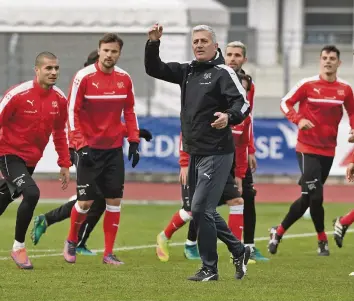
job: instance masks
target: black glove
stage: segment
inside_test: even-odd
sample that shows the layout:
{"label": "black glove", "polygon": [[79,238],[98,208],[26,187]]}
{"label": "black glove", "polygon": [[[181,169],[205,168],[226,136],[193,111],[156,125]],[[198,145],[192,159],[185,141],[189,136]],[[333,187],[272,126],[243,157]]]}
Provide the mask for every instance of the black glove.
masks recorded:
{"label": "black glove", "polygon": [[78,151],[79,159],[82,163],[85,166],[89,167],[93,166],[95,162],[94,161],[92,151],[88,146],[85,146]]}
{"label": "black glove", "polygon": [[72,166],[75,164],[76,156],[75,150],[73,148],[69,148],[70,158],[70,160],[72,164]]}
{"label": "black glove", "polygon": [[139,129],[139,136],[140,138],[144,138],[145,140],[149,142],[153,137],[152,136],[151,132],[145,129]]}
{"label": "black glove", "polygon": [[132,165],[133,168],[138,164],[140,157],[138,149],[139,144],[135,142],[131,142],[129,148],[128,160],[130,161],[133,156]]}

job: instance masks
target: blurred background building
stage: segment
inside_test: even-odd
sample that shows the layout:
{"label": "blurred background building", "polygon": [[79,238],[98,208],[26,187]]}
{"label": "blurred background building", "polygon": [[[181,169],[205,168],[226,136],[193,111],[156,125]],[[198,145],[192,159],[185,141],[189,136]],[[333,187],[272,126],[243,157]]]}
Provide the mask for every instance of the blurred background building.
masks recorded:
{"label": "blurred background building", "polygon": [[[340,76],[349,82],[354,83],[353,64],[353,36],[354,0],[152,0],[107,0],[103,3],[96,0],[63,0],[59,1],[31,0],[0,0],[0,96],[10,85],[33,78],[33,65],[36,54],[45,50],[54,52],[60,59],[61,76],[57,86],[67,92],[69,83],[75,73],[83,64],[89,52],[97,47],[98,40],[104,32],[117,32],[124,40],[123,52],[119,62],[120,67],[129,72],[133,78],[136,96],[136,109],[140,118],[145,116],[160,117],[178,117],[180,108],[179,97],[179,87],[150,78],[144,72],[144,48],[147,38],[147,29],[157,21],[165,27],[161,45],[161,57],[166,61],[187,61],[193,59],[190,33],[193,26],[200,24],[209,24],[215,29],[220,46],[223,50],[228,41],[240,40],[248,46],[248,62],[245,66],[246,71],[252,75],[256,85],[256,94],[255,117],[263,120],[276,117],[285,122],[279,108],[279,100],[300,78],[316,75],[319,67],[319,51],[324,44],[335,44],[341,51],[342,65],[340,69]],[[281,144],[287,142],[292,154],[296,130],[290,125],[286,124],[288,131],[287,137],[283,127]],[[267,141],[268,156],[277,151],[277,144],[273,145]],[[265,155],[262,151],[263,144],[257,141],[260,165]],[[350,146],[345,144],[341,159],[347,155]],[[343,133],[349,129],[346,123],[343,127]],[[173,150],[174,157],[178,156],[178,151]],[[257,119],[255,119],[255,131],[257,131]]]}

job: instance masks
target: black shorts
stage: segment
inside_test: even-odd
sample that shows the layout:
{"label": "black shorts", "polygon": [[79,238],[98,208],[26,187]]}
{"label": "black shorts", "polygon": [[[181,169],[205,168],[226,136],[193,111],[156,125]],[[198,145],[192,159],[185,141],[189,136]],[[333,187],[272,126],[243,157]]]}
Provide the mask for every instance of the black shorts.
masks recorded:
{"label": "black shorts", "polygon": [[[69,149],[70,153],[70,157],[72,158],[72,162],[73,164],[76,168],[77,170],[78,155],[76,151],[73,149],[71,148]],[[93,200],[100,199],[104,198],[102,193],[97,185],[95,185],[95,196]]]}
{"label": "black shorts", "polygon": [[82,164],[81,163],[79,157],[77,164],[77,196],[80,201],[90,200],[94,200],[97,194],[97,186],[105,198],[122,198],[123,196],[125,173],[124,161],[122,148],[116,148],[114,149],[105,150],[97,149],[91,149],[93,157],[95,162],[94,166],[88,167]]}
{"label": "black shorts", "polygon": [[4,191],[7,189],[9,189],[12,198],[14,199],[19,197],[24,189],[31,186],[37,186],[32,176],[32,175],[36,167],[28,167],[23,159],[15,155],[5,155],[0,157],[0,169],[2,174],[4,178],[0,183],[0,191]]}
{"label": "black shorts", "polygon": [[229,174],[227,181],[224,188],[223,193],[219,202],[218,205],[219,206],[226,204],[227,201],[237,198],[240,198],[241,196],[241,195],[237,187],[236,182],[232,174]]}
{"label": "black shorts", "polygon": [[317,183],[322,186],[324,185],[329,175],[333,162],[334,157],[325,156],[314,154],[302,153],[298,152],[296,153],[299,166],[302,174],[300,179],[298,183],[302,188],[302,193],[308,193],[312,188]]}

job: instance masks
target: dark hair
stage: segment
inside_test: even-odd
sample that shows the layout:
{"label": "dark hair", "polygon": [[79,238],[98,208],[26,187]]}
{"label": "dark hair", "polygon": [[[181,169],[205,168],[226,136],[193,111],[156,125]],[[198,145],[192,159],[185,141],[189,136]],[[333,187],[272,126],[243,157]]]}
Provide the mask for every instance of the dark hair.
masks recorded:
{"label": "dark hair", "polygon": [[118,43],[120,47],[120,50],[122,50],[123,46],[123,41],[117,34],[113,33],[106,33],[99,41],[99,46],[100,48],[101,44],[114,43]]}
{"label": "dark hair", "polygon": [[84,64],[85,67],[90,65],[96,63],[96,61],[97,61],[99,57],[98,52],[99,51],[95,50],[93,51],[88,55],[87,60]]}
{"label": "dark hair", "polygon": [[247,84],[247,88],[246,92],[249,92],[251,89],[252,81],[252,77],[250,75],[243,73],[238,72],[237,75],[242,85],[242,80],[246,80]]}
{"label": "dark hair", "polygon": [[43,58],[47,58],[53,60],[58,58],[52,53],[47,51],[45,51],[40,53],[39,53],[36,58],[35,61],[35,66],[38,66],[42,64],[42,62]]}
{"label": "dark hair", "polygon": [[338,48],[334,45],[328,45],[324,46],[321,50],[320,54],[321,56],[323,51],[324,51],[328,53],[333,52],[335,52],[336,53],[338,58],[340,58],[340,52]]}

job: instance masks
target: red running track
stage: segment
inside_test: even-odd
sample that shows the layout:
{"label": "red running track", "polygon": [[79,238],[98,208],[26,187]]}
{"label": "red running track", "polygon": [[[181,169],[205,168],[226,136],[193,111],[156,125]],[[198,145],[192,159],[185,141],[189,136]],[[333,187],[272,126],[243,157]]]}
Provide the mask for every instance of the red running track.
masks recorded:
{"label": "red running track", "polygon": [[[178,184],[140,182],[129,182],[125,184],[124,199],[129,200],[150,200],[157,201],[161,200],[172,201],[176,201],[180,199],[180,185]],[[256,184],[257,194],[257,202],[289,202],[293,201],[299,197],[300,187],[296,183],[292,184]],[[59,181],[47,180],[38,180],[37,182],[41,191],[41,198],[52,199],[64,199],[68,198],[76,193],[75,188],[75,184],[73,181],[65,192],[61,190]],[[327,185],[325,188],[325,202],[342,202],[347,203],[354,202],[354,186],[350,185]]]}

